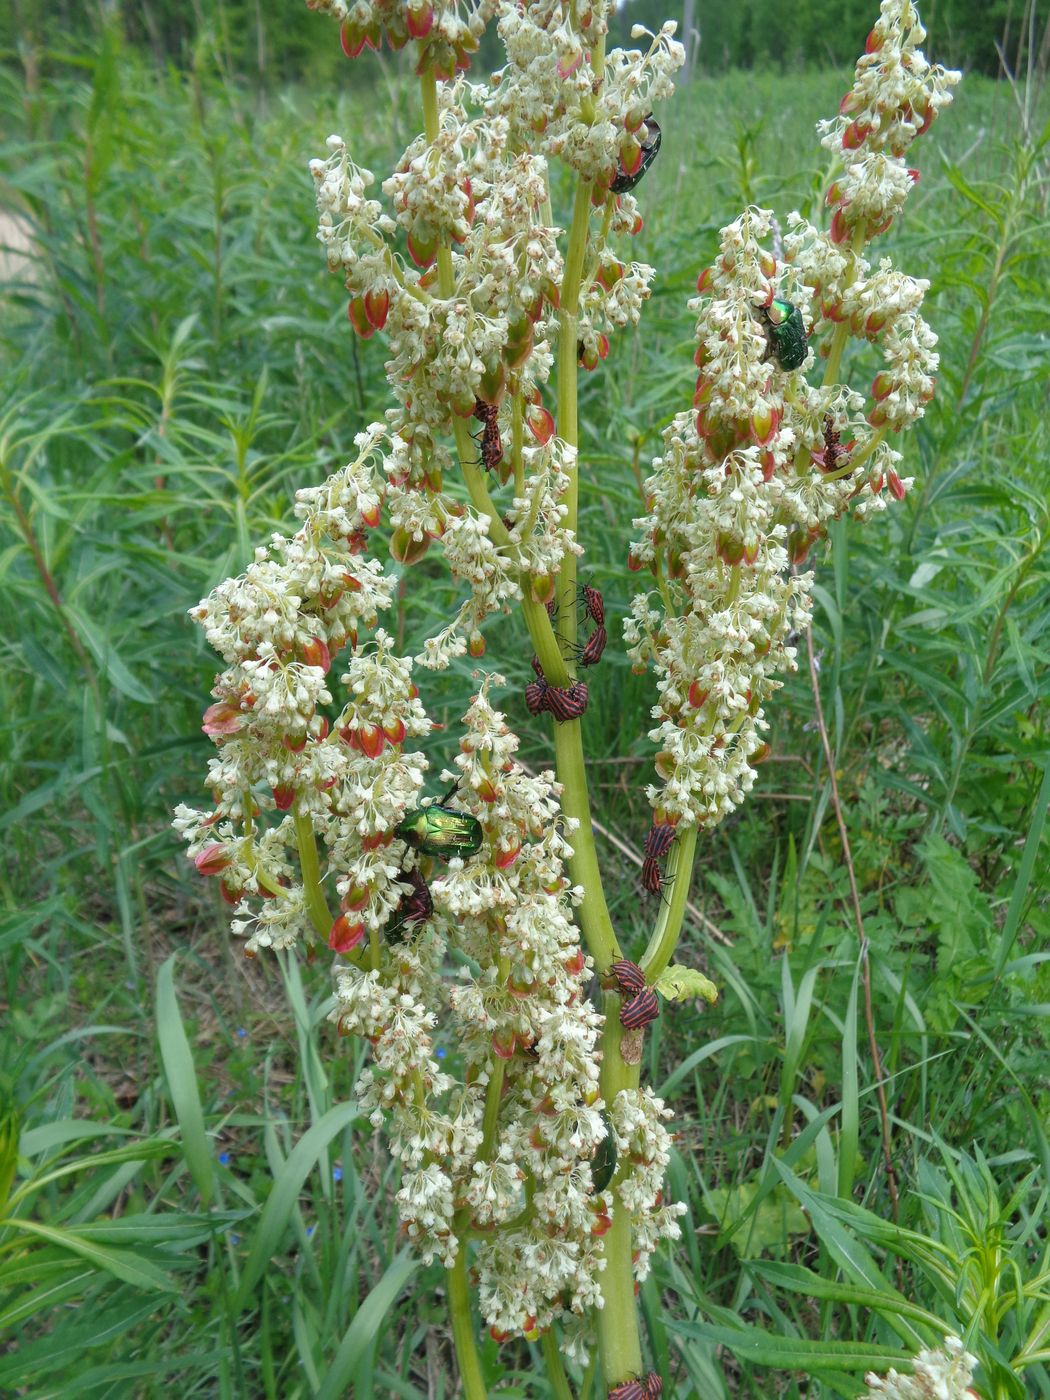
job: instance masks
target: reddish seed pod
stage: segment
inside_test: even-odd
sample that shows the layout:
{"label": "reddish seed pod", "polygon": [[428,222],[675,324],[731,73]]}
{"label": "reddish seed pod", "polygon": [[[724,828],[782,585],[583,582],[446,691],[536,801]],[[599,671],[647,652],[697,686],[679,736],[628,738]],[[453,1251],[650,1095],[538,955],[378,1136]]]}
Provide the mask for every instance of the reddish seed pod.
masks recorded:
{"label": "reddish seed pod", "polygon": [[621,1006],[620,1021],[625,1030],[642,1029],[658,1018],[660,1014],[659,1000],[656,992],[651,987],[647,987]]}

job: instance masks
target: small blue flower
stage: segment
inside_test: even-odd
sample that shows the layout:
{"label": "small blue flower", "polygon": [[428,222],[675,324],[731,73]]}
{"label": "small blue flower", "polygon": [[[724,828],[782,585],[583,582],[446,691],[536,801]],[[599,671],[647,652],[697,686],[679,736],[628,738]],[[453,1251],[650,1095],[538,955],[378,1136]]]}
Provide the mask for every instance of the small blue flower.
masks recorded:
{"label": "small blue flower", "polygon": [[438,1046],[435,1051],[436,1058],[439,1060],[443,1060],[447,1055],[447,1049],[443,1046]]}
{"label": "small blue flower", "polygon": [[243,1039],[247,1037],[249,1032],[244,1028],[242,1027],[237,1029],[236,1034],[239,1039]]}
{"label": "small blue flower", "polygon": [[337,1182],[341,1181],[343,1177],[343,1171],[341,1166],[335,1165],[333,1168],[333,1179]]}
{"label": "small blue flower", "polygon": [[235,1233],[231,1233],[230,1239],[233,1245],[238,1245],[241,1241],[241,1237]]}
{"label": "small blue flower", "polygon": [[313,1236],[315,1229],[315,1225],[311,1225],[307,1227],[306,1232],[308,1238]]}
{"label": "small blue flower", "polygon": [[224,1166],[228,1166],[231,1160],[230,1153],[225,1151],[219,1154],[219,1162]]}

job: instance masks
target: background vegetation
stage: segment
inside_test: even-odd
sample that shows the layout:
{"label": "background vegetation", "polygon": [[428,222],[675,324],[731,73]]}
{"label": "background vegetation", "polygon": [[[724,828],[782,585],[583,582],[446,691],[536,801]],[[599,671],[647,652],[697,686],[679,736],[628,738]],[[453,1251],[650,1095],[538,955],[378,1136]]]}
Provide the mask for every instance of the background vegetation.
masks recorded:
{"label": "background vegetation", "polygon": [[[441,1396],[453,1393],[439,1277],[417,1269],[394,1234],[391,1165],[348,1099],[362,1049],[331,1033],[327,967],[244,960],[167,827],[174,802],[197,799],[209,747],[198,729],[214,667],[184,613],[270,530],[288,528],[291,491],[342,463],[354,431],[384,409],[381,345],[358,346],[315,244],[308,160],[337,129],[376,171],[388,168],[418,124],[414,90],[389,62],[341,66],[333,31],[310,15],[247,4],[183,6],[152,0],[98,32],[78,29],[79,6],[18,2],[19,50],[0,71],[3,306],[0,318],[0,822],[6,857],[0,870],[0,1394],[85,1396],[340,1396]],[[683,1245],[641,1289],[650,1344],[677,1397],[857,1395],[863,1368],[957,1329],[980,1354],[982,1397],[1050,1396],[1047,863],[1048,735],[1048,145],[1037,73],[1020,88],[971,76],[922,149],[923,179],[891,250],[903,267],[932,281],[927,313],[943,341],[939,397],[907,448],[917,486],[905,504],[858,533],[843,525],[820,579],[814,653],[871,966],[871,1015],[886,1074],[893,1202],[868,1047],[857,926],[806,665],[771,713],[773,752],[750,804],[711,838],[702,861],[686,954],[724,989],[718,1008],[669,1013],[648,1040],[649,1076],[680,1115],[669,1188],[689,1205]],[[694,372],[688,297],[724,223],[746,202],[813,210],[824,183],[812,123],[836,109],[846,71],[699,76],[666,113],[664,150],[642,188],[647,223],[634,252],[661,270],[640,338],[624,337],[585,386],[584,536],[617,633],[633,582],[622,569],[641,478],[665,421],[690,401]],[[649,689],[611,645],[596,675],[587,733],[615,914],[628,949],[641,947],[647,922],[636,874],[645,827]],[[409,647],[453,601],[430,558],[406,575],[399,624]],[[499,626],[489,658],[513,680],[506,702],[533,764],[549,761],[548,737],[520,705],[528,652],[507,649]],[[486,1344],[485,1365],[506,1396],[545,1396],[538,1352]],[[428,709],[457,713],[466,669],[426,683]],[[242,85],[255,22],[264,34],[267,84]],[[932,30],[954,16],[996,9],[941,2]],[[310,67],[310,89],[281,84]]]}

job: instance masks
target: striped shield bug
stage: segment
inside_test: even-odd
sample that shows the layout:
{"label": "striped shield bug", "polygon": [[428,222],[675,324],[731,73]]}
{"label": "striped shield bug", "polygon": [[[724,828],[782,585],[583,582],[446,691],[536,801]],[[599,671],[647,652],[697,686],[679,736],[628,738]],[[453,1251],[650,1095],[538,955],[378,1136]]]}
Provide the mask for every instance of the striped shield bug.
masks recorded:
{"label": "striped shield bug", "polygon": [[646,1381],[632,1380],[619,1385],[608,1392],[608,1400],[646,1400],[647,1393],[646,1388]]}
{"label": "striped shield bug", "polygon": [[631,997],[646,989],[646,978],[641,968],[636,964],[625,959],[621,959],[610,965],[609,973],[615,980],[621,993],[626,997]]}
{"label": "striped shield bug", "polygon": [[625,1030],[642,1029],[660,1016],[659,997],[651,987],[647,987],[623,1003],[620,1012],[620,1022]]}
{"label": "striped shield bug", "polygon": [[676,833],[674,826],[668,823],[657,823],[651,825],[646,837],[642,870],[642,883],[646,893],[659,894],[666,880],[659,863],[674,841]]}
{"label": "striped shield bug", "polygon": [[564,722],[581,718],[587,708],[589,693],[586,683],[581,681],[574,681],[567,688],[548,686],[546,694],[546,707],[557,722]]}

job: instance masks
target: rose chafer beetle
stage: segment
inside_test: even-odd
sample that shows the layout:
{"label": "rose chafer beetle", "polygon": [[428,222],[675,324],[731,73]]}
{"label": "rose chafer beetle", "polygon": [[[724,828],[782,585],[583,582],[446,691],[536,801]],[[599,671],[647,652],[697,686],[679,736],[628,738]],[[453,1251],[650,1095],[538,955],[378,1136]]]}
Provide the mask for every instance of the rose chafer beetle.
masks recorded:
{"label": "rose chafer beetle", "polygon": [[483,829],[477,818],[439,803],[410,811],[395,828],[395,835],[406,842],[411,848],[423,854],[445,860],[455,857],[468,858],[479,850],[483,842]]}
{"label": "rose chafer beetle", "polygon": [[662,133],[659,125],[650,113],[645,119],[646,135],[640,144],[640,159],[636,169],[629,174],[618,161],[617,171],[610,185],[611,192],[616,195],[633,190],[641,180],[656,157],[661,145]]}
{"label": "rose chafer beetle", "polygon": [[773,297],[768,306],[759,308],[765,327],[768,345],[767,356],[772,356],[783,371],[797,370],[805,361],[808,351],[808,341],[801,311],[792,303],[782,298]]}

